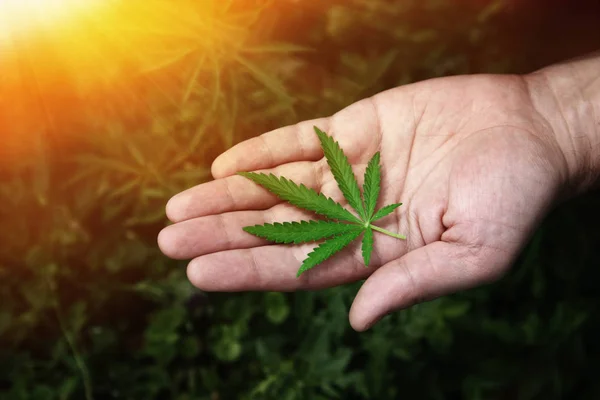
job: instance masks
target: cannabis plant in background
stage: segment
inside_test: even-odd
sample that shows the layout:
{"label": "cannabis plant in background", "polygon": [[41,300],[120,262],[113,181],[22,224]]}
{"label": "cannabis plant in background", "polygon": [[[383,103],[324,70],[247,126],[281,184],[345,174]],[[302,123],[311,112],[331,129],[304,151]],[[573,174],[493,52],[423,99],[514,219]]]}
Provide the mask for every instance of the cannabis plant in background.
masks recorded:
{"label": "cannabis plant in background", "polygon": [[261,185],[274,194],[293,205],[327,217],[329,220],[317,220],[256,225],[242,228],[247,232],[277,243],[294,244],[318,241],[324,239],[328,239],[314,249],[303,262],[298,272],[297,276],[330,258],[364,233],[362,241],[362,253],[365,265],[369,265],[374,242],[373,235],[374,230],[399,239],[406,239],[403,235],[394,233],[374,225],[372,223],[390,214],[403,203],[389,204],[375,212],[378,197],[380,192],[381,178],[380,156],[379,151],[371,158],[365,172],[362,198],[359,186],[346,156],[336,141],[318,128],[314,127],[329,166],[336,181],[345,198],[358,215],[354,215],[337,202],[301,184],[299,185],[283,177],[277,177],[272,174],[242,172],[238,173]]}

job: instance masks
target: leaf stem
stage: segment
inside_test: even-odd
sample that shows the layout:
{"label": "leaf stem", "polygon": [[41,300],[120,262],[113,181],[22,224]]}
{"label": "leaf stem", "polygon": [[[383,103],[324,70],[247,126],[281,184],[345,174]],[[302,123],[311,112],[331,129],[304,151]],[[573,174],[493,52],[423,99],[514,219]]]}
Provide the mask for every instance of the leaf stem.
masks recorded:
{"label": "leaf stem", "polygon": [[392,232],[374,225],[370,225],[372,229],[373,229],[389,236],[400,239],[405,240],[406,238],[406,236],[398,234]]}

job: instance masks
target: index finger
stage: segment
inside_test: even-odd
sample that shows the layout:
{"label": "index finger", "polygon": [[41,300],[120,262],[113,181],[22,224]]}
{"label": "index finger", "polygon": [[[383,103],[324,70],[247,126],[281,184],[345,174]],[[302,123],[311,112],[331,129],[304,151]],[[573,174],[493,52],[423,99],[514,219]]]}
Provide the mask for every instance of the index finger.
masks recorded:
{"label": "index finger", "polygon": [[213,163],[211,169],[212,174],[215,179],[227,177],[241,171],[251,171],[262,169],[272,168],[285,163],[300,161],[316,161],[322,157],[318,138],[313,131],[315,125],[324,130],[329,130],[330,118],[319,118],[280,128],[242,142],[237,144],[217,157]]}

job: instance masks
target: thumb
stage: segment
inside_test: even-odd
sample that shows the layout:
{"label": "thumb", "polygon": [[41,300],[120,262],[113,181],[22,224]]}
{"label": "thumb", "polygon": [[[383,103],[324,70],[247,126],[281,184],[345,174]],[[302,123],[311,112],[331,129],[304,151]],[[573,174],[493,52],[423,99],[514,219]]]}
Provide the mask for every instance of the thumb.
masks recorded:
{"label": "thumb", "polygon": [[357,332],[367,330],[384,316],[392,311],[409,307],[420,302],[429,300],[458,291],[496,280],[506,269],[510,262],[505,251],[485,247],[438,241],[409,252],[400,258],[389,262],[381,267],[370,276],[360,289],[352,305],[350,312],[350,323]]}

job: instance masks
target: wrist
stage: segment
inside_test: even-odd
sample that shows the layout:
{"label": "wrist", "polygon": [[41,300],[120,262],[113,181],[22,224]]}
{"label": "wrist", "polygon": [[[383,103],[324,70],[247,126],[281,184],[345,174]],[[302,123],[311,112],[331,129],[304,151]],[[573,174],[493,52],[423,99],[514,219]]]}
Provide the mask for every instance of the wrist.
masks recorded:
{"label": "wrist", "polygon": [[571,193],[580,193],[600,184],[600,52],[589,57],[554,65],[529,74],[524,77],[529,89],[533,105],[549,125],[556,141],[563,154],[566,168],[565,172]]}

